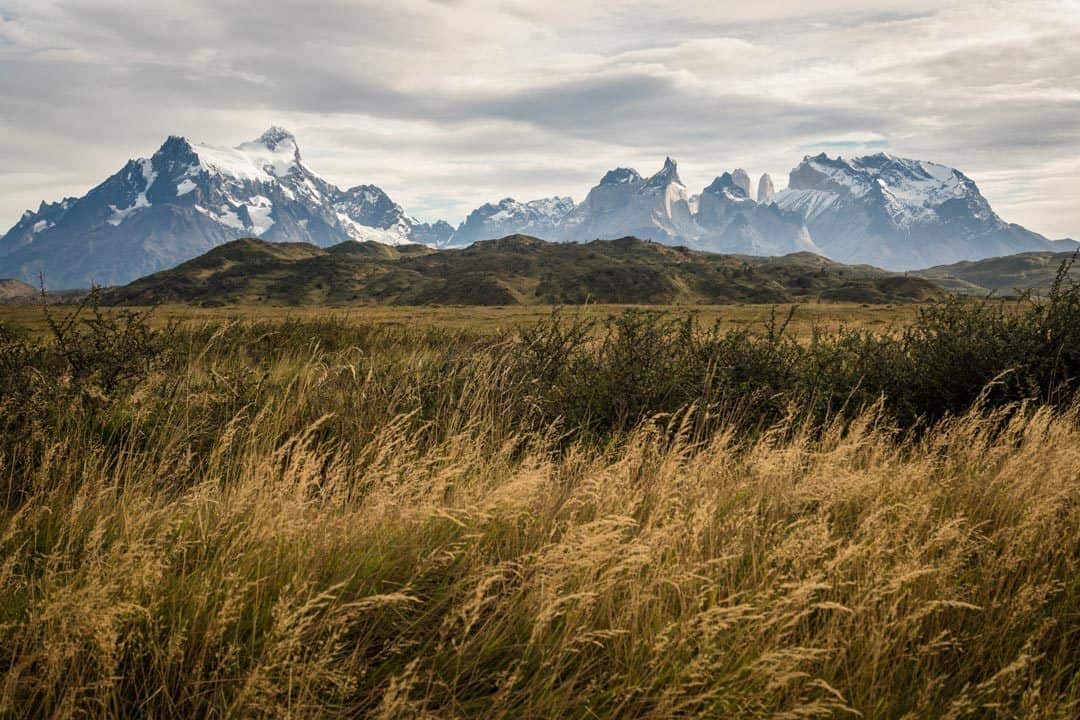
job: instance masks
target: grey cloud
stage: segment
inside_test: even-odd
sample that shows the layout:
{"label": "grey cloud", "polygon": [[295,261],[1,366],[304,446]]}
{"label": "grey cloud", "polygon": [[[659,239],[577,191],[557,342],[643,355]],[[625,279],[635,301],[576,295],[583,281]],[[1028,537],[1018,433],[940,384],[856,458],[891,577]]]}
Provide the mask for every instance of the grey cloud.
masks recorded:
{"label": "grey cloud", "polygon": [[[0,143],[0,224],[16,219],[30,191],[50,200],[75,185],[89,187],[132,155],[149,153],[171,132],[222,145],[255,135],[270,121],[291,124],[312,166],[342,183],[377,182],[415,212],[456,219],[474,204],[506,195],[581,194],[611,164],[636,164],[645,173],[667,153],[679,156],[685,181],[695,185],[736,164],[782,179],[807,148],[856,152],[877,147],[951,163],[987,179],[1006,207],[1038,231],[1080,235],[1080,163],[1078,14],[1065,0],[1039,0],[1012,6],[960,0],[940,8],[929,0],[824,0],[809,10],[804,2],[725,4],[659,0],[421,0],[340,2],[314,8],[301,0],[269,0],[256,6],[237,0],[146,1],[137,13],[121,0],[0,0],[0,129],[11,142]],[[1008,177],[1034,177],[1054,166],[1055,199],[1030,200]]]}

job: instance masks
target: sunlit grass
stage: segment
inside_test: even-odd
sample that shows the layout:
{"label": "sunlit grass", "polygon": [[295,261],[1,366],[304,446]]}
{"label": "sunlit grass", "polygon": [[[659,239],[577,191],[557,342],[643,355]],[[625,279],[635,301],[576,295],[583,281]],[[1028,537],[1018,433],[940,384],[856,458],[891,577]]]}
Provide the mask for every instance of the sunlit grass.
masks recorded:
{"label": "sunlit grass", "polygon": [[507,337],[433,324],[419,328],[310,319],[245,327],[195,325],[171,339],[169,359],[117,396],[63,395],[3,440],[0,535],[0,717],[94,717],[668,718],[672,717],[1075,718],[1080,714],[1080,428],[1076,409],[1009,404],[975,409],[914,433],[901,433],[881,403],[822,424],[793,405],[788,416],[754,431],[719,407],[704,425],[700,406],[583,436],[533,409],[540,395],[513,373],[523,350]]}

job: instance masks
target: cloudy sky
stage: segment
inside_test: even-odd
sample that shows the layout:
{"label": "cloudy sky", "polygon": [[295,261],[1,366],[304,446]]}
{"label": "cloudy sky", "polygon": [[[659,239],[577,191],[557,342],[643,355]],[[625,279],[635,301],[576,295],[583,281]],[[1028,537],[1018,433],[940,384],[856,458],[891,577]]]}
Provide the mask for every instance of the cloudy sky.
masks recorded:
{"label": "cloudy sky", "polygon": [[0,226],[11,226],[25,208],[66,195],[81,195],[132,157],[149,156],[169,133],[223,146],[256,137],[271,123],[294,131],[308,166],[340,185],[377,183],[417,217],[456,221],[484,201],[568,194],[579,200],[607,169],[624,164],[651,174],[669,154],[679,160],[682,180],[695,192],[723,170],[743,166],[755,176],[767,170],[782,188],[791,169],[804,154],[852,155],[881,150],[956,166],[974,178],[1001,216],[1053,237],[1080,236],[1080,0],[1012,1],[837,0],[718,3],[689,0],[358,0],[313,6],[306,0],[142,0],[0,0]]}

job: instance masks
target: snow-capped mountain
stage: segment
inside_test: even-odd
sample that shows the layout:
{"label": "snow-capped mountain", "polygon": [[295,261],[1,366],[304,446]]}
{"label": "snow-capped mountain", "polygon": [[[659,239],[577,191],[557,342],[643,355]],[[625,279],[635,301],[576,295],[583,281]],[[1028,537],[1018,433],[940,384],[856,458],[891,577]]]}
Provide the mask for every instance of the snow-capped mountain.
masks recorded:
{"label": "snow-capped mountain", "polygon": [[829,258],[846,263],[868,263],[896,271],[1030,251],[1070,249],[1033,232],[1006,222],[993,211],[972,180],[959,171],[943,165],[880,153],[848,160],[821,155],[806,158],[790,173],[789,188],[771,199],[781,209],[799,214],[805,221],[815,242]]}
{"label": "snow-capped mountain", "polygon": [[570,197],[552,197],[522,203],[511,198],[506,198],[495,204],[487,203],[471,212],[449,240],[448,246],[463,247],[479,240],[498,238],[517,233],[546,238],[557,237],[566,216],[576,207]]}
{"label": "snow-capped mountain", "polygon": [[675,161],[668,157],[662,169],[649,178],[643,178],[635,169],[619,168],[606,173],[598,185],[591,189],[584,201],[565,217],[560,236],[561,240],[584,241],[632,236],[670,244],[685,244],[685,238],[695,236],[696,230],[686,188],[679,178]]}
{"label": "snow-capped mountain", "polygon": [[739,177],[738,171],[719,176],[701,193],[695,218],[700,233],[691,241],[693,247],[716,252],[738,253],[754,255],[780,255],[802,251],[823,254],[811,238],[810,234],[799,215],[779,208],[775,205],[759,203],[749,197],[749,176],[743,171]]}
{"label": "snow-capped mountain", "polygon": [[556,198],[523,204],[509,199],[476,209],[454,235],[453,245],[461,245],[516,233],[535,235],[548,240],[582,242],[631,236],[663,243],[716,252],[777,255],[800,251],[821,252],[811,239],[799,215],[773,206],[759,204],[750,197],[751,178],[745,170],[724,173],[700,194],[690,197],[678,174],[677,163],[668,157],[659,172],[647,178],[631,168],[617,168],[606,173],[577,207],[567,198]]}
{"label": "snow-capped mountain", "polygon": [[579,205],[566,196],[523,202],[508,198],[476,208],[455,231],[447,222],[419,223],[374,184],[342,190],[318,176],[303,163],[295,137],[276,126],[257,139],[232,148],[218,148],[171,136],[151,157],[133,160],[84,196],[40,205],[36,212],[28,210],[0,241],[0,274],[36,283],[42,272],[50,289],[121,283],[181,263],[229,240],[250,235],[273,241],[298,241],[327,246],[349,240],[426,244],[433,247],[458,247],[519,232],[553,241],[584,242],[628,236],[713,252],[775,255],[808,250],[845,263],[866,263],[897,271],[1030,251],[1065,251],[1079,246],[1071,241],[1055,241],[1000,219],[967,175],[940,164],[879,154],[849,159],[807,156],[790,174],[788,189],[776,194],[770,176],[760,176],[755,200],[749,173],[741,169],[722,174],[700,193],[690,196],[671,157],[649,178],[628,167],[608,171]]}
{"label": "snow-capped mountain", "polygon": [[178,264],[228,240],[251,235],[274,241],[301,241],[326,246],[348,240],[374,240],[390,244],[418,242],[434,245],[445,243],[452,231],[447,223],[426,224],[413,220],[377,186],[363,185],[343,191],[319,177],[304,165],[294,136],[275,126],[257,139],[232,148],[218,148],[171,136],[151,157],[134,160],[81,198],[69,198],[55,204],[42,204],[36,213],[28,211],[0,241],[0,273],[34,281],[41,271],[49,288],[85,287],[91,283],[117,284]]}
{"label": "snow-capped mountain", "polygon": [[[893,270],[904,270],[1029,251],[1065,251],[1077,246],[1072,241],[1055,241],[999,218],[970,178],[949,166],[879,154],[848,160],[821,155],[804,159],[790,174],[789,188],[777,194],[769,175],[760,176],[754,200],[750,175],[742,168],[722,174],[700,193],[690,196],[679,178],[676,163],[669,157],[660,171],[647,179],[631,168],[612,169],[556,226],[545,232],[513,200],[482,207],[470,217],[469,232],[455,235],[463,243],[518,232],[537,235],[549,240],[582,242],[628,236],[715,252],[777,255],[801,251],[816,252],[843,263],[866,263]],[[485,226],[473,218],[499,217],[500,222]]]}

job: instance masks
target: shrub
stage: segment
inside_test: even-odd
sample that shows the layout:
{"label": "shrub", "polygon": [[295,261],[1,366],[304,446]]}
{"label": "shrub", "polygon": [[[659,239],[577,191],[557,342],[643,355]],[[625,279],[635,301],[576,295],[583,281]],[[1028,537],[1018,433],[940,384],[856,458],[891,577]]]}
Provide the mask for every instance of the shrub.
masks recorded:
{"label": "shrub", "polygon": [[1067,283],[1065,266],[1047,298],[1025,297],[1020,303],[956,298],[924,306],[911,326],[884,333],[845,329],[830,334],[815,333],[808,343],[800,343],[786,333],[787,323],[774,319],[760,332],[699,327],[690,316],[682,319],[633,310],[612,318],[600,328],[558,315],[522,333],[514,364],[544,422],[562,421],[568,427],[596,435],[627,431],[652,414],[672,413],[691,405],[714,417],[736,415],[744,428],[770,426],[797,406],[803,419],[820,425],[836,415],[852,416],[883,400],[887,416],[901,428],[911,428],[964,412],[978,402],[991,409],[1031,399],[1063,409],[1073,401],[1080,372],[1080,285]]}

